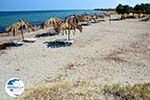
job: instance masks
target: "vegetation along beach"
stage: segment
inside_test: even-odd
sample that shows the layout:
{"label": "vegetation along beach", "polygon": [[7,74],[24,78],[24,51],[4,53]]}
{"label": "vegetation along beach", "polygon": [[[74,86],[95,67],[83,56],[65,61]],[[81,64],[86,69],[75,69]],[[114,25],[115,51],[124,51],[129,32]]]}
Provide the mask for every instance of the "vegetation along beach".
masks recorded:
{"label": "vegetation along beach", "polygon": [[[115,7],[99,8],[92,10],[57,10],[35,11],[1,11],[0,14],[0,83],[0,100],[150,100],[150,3],[137,4],[133,6],[121,4],[117,4]],[[25,83],[25,89],[23,94],[15,98],[8,95],[5,90],[5,85],[8,79],[13,77],[18,77]]]}

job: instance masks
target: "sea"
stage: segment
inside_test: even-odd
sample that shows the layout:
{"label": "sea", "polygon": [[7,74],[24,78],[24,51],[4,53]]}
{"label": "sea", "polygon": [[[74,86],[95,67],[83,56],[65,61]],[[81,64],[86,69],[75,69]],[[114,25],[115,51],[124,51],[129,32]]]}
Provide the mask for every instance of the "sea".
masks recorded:
{"label": "sea", "polygon": [[53,17],[57,17],[63,19],[67,16],[74,14],[78,14],[80,15],[85,13],[90,14],[99,13],[97,14],[104,13],[104,11],[88,10],[49,10],[47,11],[0,11],[0,32],[3,32],[4,31],[6,27],[18,21],[18,20],[22,18],[26,20],[27,22],[33,26],[37,26],[39,25],[47,19]]}

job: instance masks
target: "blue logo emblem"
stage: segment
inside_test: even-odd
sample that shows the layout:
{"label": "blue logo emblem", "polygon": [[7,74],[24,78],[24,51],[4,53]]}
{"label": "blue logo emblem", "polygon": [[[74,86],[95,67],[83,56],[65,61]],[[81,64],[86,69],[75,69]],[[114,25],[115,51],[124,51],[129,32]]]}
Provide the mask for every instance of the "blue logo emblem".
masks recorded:
{"label": "blue logo emblem", "polygon": [[18,78],[12,78],[10,79],[6,82],[5,89],[8,94],[9,95],[13,97],[17,97],[21,95],[24,91],[24,85],[23,81]]}

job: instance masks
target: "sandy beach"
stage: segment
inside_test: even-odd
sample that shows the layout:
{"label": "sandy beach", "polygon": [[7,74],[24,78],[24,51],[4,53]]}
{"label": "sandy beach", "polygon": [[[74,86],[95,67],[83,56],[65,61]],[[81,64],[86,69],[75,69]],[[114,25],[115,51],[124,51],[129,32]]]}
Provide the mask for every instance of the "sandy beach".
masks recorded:
{"label": "sandy beach", "polygon": [[[53,41],[57,39],[65,38],[68,36],[57,35],[53,36],[43,37],[37,38],[36,42],[32,43],[25,44],[20,47],[13,47],[6,50],[0,51],[4,53],[0,55],[0,100],[11,100],[15,99],[8,96],[5,91],[5,84],[8,79],[14,77],[18,77],[24,81],[25,88],[29,89],[42,84],[65,81],[75,85],[78,82],[87,82],[89,87],[92,87],[105,84],[112,84],[116,83],[123,84],[136,84],[141,83],[150,82],[150,22],[141,22],[137,19],[126,19],[126,20],[107,22],[109,21],[92,24],[88,26],[84,26],[83,32],[81,33],[77,32],[75,36],[71,37],[75,40],[72,46],[66,47],[48,48],[48,43]],[[28,35],[33,37],[37,34],[45,33],[48,30],[40,30],[40,31],[32,33]]]}

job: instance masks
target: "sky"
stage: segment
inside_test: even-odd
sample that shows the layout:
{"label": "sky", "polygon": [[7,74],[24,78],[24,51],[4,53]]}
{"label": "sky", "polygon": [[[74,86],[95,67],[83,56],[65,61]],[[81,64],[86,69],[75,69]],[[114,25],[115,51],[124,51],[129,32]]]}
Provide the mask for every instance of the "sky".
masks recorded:
{"label": "sky", "polygon": [[103,8],[113,8],[117,6],[117,5],[121,3],[122,4],[127,4],[133,6],[136,4],[145,3],[150,3],[150,0],[1,0],[0,3],[0,11],[21,11],[38,10],[58,10],[75,9],[86,9]]}

